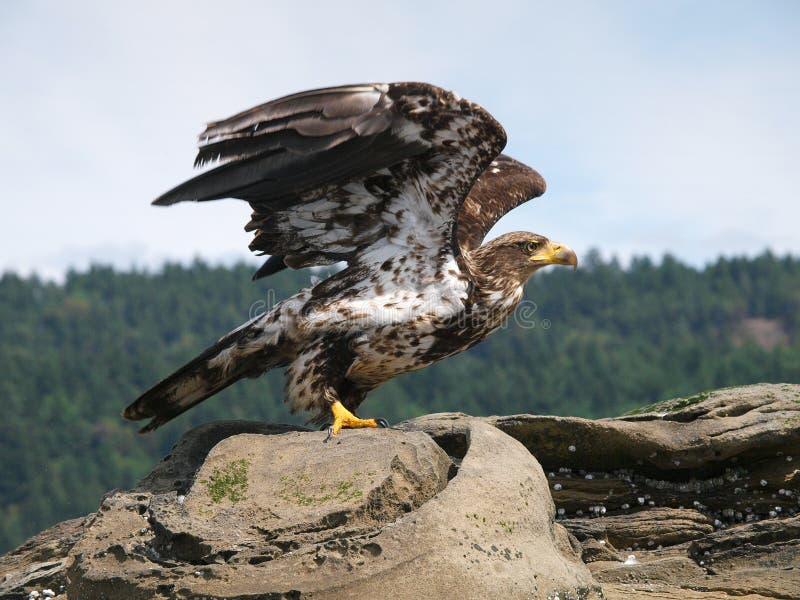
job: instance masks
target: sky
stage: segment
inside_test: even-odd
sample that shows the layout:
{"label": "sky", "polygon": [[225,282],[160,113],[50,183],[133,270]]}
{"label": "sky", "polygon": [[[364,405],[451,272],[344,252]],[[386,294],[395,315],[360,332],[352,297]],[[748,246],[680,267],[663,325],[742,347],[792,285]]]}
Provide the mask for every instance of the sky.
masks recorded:
{"label": "sky", "polygon": [[196,137],[205,123],[286,94],[322,86],[371,81],[427,81],[452,90],[486,107],[508,131],[507,153],[538,169],[548,182],[548,193],[505,216],[489,235],[528,229],[572,246],[579,255],[592,248],[625,261],[633,256],[670,254],[698,267],[720,256],[755,255],[765,251],[800,254],[800,1],[644,2],[346,2],[75,2],[0,1],[0,110],[4,116],[0,146],[0,270],[60,279],[68,268],[84,269],[91,263],[154,269],[167,260],[188,261],[198,257],[217,264],[249,257],[248,204],[235,200],[154,208],[148,203],[160,193],[191,176]]}

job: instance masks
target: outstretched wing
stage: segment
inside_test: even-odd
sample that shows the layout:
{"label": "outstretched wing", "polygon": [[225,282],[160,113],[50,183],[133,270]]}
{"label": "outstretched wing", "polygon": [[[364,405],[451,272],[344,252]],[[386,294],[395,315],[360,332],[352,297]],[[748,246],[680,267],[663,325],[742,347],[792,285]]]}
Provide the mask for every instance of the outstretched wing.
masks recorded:
{"label": "outstretched wing", "polygon": [[462,251],[469,251],[478,248],[493,225],[503,216],[524,202],[542,195],[546,189],[545,181],[537,171],[505,155],[501,154],[492,161],[471,189],[458,214],[457,221],[457,240]]}
{"label": "outstretched wing", "polygon": [[159,197],[154,204],[167,205],[186,200],[202,201],[230,197],[247,200],[255,211],[247,229],[256,232],[250,248],[273,256],[256,275],[270,274],[286,266],[297,267],[343,261],[375,260],[381,253],[372,251],[380,240],[398,247],[436,238],[442,228],[453,227],[458,210],[476,179],[503,148],[506,138],[503,128],[481,107],[433,85],[418,83],[352,85],[304,92],[270,102],[210,125],[202,135],[196,165],[217,160],[223,164],[188,181]]}

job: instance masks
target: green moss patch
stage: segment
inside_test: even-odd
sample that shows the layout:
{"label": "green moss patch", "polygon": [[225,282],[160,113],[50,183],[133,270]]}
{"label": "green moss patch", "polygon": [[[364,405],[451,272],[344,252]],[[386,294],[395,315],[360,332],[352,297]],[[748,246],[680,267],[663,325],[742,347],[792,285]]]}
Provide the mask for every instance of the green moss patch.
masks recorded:
{"label": "green moss patch", "polygon": [[206,485],[210,498],[213,502],[218,503],[227,498],[232,502],[238,502],[244,498],[248,487],[248,477],[249,462],[244,459],[239,459],[231,462],[221,468],[215,466],[209,479],[201,481]]}
{"label": "green moss patch", "polygon": [[705,400],[711,396],[711,392],[702,392],[686,398],[678,398],[666,400],[632,410],[624,414],[628,416],[650,413],[670,413],[678,411],[699,403]]}

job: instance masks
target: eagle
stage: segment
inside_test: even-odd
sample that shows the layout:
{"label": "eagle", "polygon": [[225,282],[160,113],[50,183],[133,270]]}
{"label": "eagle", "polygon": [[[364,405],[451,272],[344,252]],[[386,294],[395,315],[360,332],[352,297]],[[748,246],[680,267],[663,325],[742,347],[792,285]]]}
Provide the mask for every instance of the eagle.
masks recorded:
{"label": "eagle", "polygon": [[254,280],[284,270],[346,262],[346,266],[236,328],[171,375],[150,388],[124,410],[123,416],[130,420],[151,419],[140,431],[151,431],[242,378],[259,376],[272,368],[285,368],[285,398],[292,411],[314,411],[311,422],[329,426],[329,437],[344,428],[387,426],[382,419],[361,419],[354,414],[370,391],[397,375],[417,370],[470,348],[501,327],[520,302],[526,282],[535,271],[552,264],[577,266],[577,256],[569,247],[532,232],[512,232],[483,243],[491,227],[511,209],[545,192],[545,180],[533,169],[501,153],[507,138],[503,127],[482,107],[452,92],[426,83],[403,82],[350,85],[306,91],[271,101],[209,125],[201,135],[195,167],[212,163],[216,166],[162,194],[152,204],[164,206],[182,202],[235,198],[247,201],[254,211],[245,229],[255,233],[249,249],[269,257],[254,275]]}

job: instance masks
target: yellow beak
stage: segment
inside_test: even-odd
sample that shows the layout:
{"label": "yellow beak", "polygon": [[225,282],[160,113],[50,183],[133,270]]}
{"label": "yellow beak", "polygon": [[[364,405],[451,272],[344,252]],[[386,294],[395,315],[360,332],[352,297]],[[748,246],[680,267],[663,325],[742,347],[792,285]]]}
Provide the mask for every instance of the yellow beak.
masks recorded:
{"label": "yellow beak", "polygon": [[547,247],[531,258],[531,261],[541,261],[549,264],[568,265],[573,266],[574,270],[577,270],[578,262],[577,256],[572,249],[565,245],[554,242],[550,242]]}

